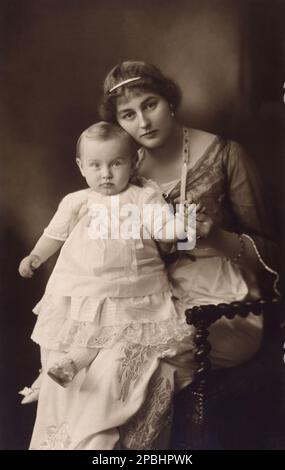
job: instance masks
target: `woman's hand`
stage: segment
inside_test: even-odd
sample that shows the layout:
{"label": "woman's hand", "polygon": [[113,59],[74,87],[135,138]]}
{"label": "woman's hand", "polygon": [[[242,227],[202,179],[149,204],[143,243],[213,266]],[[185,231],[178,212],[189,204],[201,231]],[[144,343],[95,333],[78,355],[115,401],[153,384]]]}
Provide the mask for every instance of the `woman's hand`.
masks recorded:
{"label": "woman's hand", "polygon": [[33,276],[35,269],[38,269],[42,263],[42,262],[38,255],[32,254],[23,259],[20,264],[18,269],[21,276],[25,278],[30,278]]}
{"label": "woman's hand", "polygon": [[[196,204],[196,238],[200,247],[205,247],[210,245],[210,237],[214,231],[215,227],[212,219],[206,212],[206,208],[200,202]],[[174,203],[179,204],[179,211],[183,211],[183,207],[186,207],[188,212],[188,217],[190,216],[193,209],[193,204],[194,206],[193,200],[188,200],[182,205],[179,201],[180,197],[179,195],[171,201]]]}
{"label": "woman's hand", "polygon": [[[180,189],[174,190],[176,189],[173,189],[170,196],[168,196],[167,200],[170,200],[172,205],[175,207],[178,205],[182,204],[181,199]],[[189,192],[186,197],[187,198],[186,201],[183,202],[189,204],[195,203],[192,198]]]}
{"label": "woman's hand", "polygon": [[198,240],[200,239],[204,239],[209,238],[214,228],[214,223],[211,217],[207,214],[206,213],[206,208],[200,203],[198,203],[196,207],[196,236]]}

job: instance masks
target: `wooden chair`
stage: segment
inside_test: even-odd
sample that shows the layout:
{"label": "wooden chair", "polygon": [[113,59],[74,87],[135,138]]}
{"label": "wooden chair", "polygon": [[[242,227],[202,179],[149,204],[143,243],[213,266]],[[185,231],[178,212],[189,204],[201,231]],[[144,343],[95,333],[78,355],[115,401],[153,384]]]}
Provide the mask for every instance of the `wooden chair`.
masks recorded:
{"label": "wooden chair", "polygon": [[[234,302],[230,304],[208,305],[191,308],[185,311],[187,324],[194,326],[196,330],[194,340],[196,347],[195,358],[198,363],[193,382],[176,396],[174,403],[174,416],[172,429],[171,448],[176,449],[202,449],[259,448],[270,447],[270,443],[261,442],[256,439],[264,425],[266,412],[269,410],[268,422],[276,418],[271,414],[275,404],[276,415],[280,415],[279,407],[282,390],[280,384],[284,375],[283,346],[281,328],[273,328],[270,319],[276,317],[280,311],[280,299],[276,298],[272,300],[262,299],[252,302]],[[264,314],[265,321],[264,334],[260,350],[251,360],[239,366],[220,370],[213,370],[209,356],[211,346],[208,340],[209,328],[214,322],[224,316],[231,319],[238,315],[245,317],[251,312],[256,315]]]}

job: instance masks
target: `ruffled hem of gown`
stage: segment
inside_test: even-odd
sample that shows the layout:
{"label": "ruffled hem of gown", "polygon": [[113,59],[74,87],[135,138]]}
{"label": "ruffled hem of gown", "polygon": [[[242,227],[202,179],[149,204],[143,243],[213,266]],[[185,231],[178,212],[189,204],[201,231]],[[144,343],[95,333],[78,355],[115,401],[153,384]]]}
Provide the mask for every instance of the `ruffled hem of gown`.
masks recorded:
{"label": "ruffled hem of gown", "polygon": [[46,293],[33,310],[39,316],[32,335],[33,340],[42,346],[49,349],[67,351],[70,347],[109,348],[119,341],[147,346],[158,347],[165,346],[169,354],[176,354],[180,342],[188,337],[191,342],[192,330],[186,322],[184,313],[177,313],[171,299],[171,294],[167,292],[139,298],[125,299],[101,299],[86,297],[79,298],[67,297],[58,297]]}

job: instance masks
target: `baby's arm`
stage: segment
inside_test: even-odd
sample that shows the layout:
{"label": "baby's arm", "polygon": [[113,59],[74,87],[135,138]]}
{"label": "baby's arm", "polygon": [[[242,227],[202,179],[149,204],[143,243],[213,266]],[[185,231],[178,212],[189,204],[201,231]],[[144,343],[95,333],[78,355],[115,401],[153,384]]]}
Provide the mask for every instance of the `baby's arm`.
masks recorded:
{"label": "baby's arm", "polygon": [[72,193],[64,197],[60,203],[56,212],[48,225],[45,229],[43,234],[39,239],[29,256],[25,257],[21,262],[19,268],[20,275],[26,278],[31,278],[35,270],[50,257],[58,251],[62,246],[75,226],[78,219],[78,214],[86,199],[86,190]]}
{"label": "baby's arm", "polygon": [[65,242],[60,240],[50,238],[44,235],[42,235],[29,255],[22,260],[19,266],[19,272],[22,277],[27,278],[32,278],[35,269],[39,268],[42,263],[43,263],[60,249]]}

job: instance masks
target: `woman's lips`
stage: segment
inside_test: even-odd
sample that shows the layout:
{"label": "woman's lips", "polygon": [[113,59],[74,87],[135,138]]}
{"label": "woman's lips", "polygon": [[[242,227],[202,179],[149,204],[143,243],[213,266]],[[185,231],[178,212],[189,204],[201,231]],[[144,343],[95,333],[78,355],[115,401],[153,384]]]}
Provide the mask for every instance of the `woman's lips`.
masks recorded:
{"label": "woman's lips", "polygon": [[149,131],[145,133],[140,136],[141,138],[144,137],[150,138],[155,136],[158,131],[156,130],[151,130],[153,131]]}

